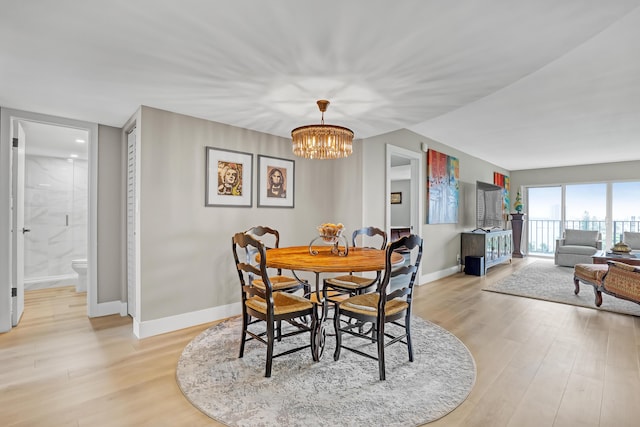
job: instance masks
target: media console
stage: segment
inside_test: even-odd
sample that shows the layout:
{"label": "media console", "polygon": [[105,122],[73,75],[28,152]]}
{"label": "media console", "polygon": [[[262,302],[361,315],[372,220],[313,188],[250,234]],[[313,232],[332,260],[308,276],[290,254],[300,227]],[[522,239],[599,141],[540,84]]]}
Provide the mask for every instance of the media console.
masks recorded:
{"label": "media console", "polygon": [[461,233],[461,262],[464,266],[466,256],[480,257],[484,257],[484,270],[481,274],[486,274],[487,269],[497,264],[512,260],[512,251],[513,243],[512,230],[492,230],[488,231],[482,230]]}

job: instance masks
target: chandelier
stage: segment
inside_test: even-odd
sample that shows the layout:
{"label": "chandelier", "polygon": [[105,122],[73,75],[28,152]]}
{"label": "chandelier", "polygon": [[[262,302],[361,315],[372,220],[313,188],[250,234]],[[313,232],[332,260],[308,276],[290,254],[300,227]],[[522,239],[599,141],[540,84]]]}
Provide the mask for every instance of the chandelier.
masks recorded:
{"label": "chandelier", "polygon": [[348,157],[352,152],[352,141],[355,134],[350,129],[340,126],[324,124],[324,114],[330,102],[326,100],[318,100],[317,104],[322,114],[321,124],[303,126],[296,128],[291,132],[293,144],[293,153],[298,156],[311,159],[334,159]]}

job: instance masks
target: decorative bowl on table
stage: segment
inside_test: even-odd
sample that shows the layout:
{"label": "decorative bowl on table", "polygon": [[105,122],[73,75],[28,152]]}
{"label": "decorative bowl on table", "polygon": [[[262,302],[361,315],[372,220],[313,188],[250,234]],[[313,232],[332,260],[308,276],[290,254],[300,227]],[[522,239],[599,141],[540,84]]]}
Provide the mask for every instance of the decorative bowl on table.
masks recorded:
{"label": "decorative bowl on table", "polygon": [[631,252],[631,247],[627,244],[623,242],[618,242],[611,248],[611,252],[615,253],[616,254],[627,254]]}
{"label": "decorative bowl on table", "polygon": [[317,227],[318,232],[320,236],[324,242],[334,244],[338,242],[344,230],[344,226],[340,223],[336,224],[330,223],[324,223]]}

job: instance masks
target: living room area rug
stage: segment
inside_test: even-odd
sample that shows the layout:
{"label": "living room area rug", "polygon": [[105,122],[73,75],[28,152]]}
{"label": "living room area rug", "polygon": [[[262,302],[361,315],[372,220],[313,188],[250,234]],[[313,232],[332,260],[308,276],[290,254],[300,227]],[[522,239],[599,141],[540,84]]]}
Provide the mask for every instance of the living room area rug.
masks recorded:
{"label": "living room area rug", "polygon": [[[386,381],[379,381],[378,362],[343,350],[338,361],[333,360],[335,336],[327,336],[324,354],[320,362],[314,363],[309,349],[273,359],[272,377],[264,378],[266,346],[256,341],[246,343],[244,358],[238,358],[241,329],[241,317],[231,318],[208,329],[193,339],[185,348],[178,362],[176,373],[178,385],[187,399],[198,409],[213,419],[230,426],[417,426],[439,419],[452,411],[466,399],[475,383],[476,373],[475,361],[466,346],[450,332],[428,321],[414,316],[410,325],[414,351],[414,362],[409,362],[406,345],[395,344],[386,348]],[[275,354],[309,340],[306,333],[276,342]],[[367,346],[375,353],[376,346],[360,339]],[[333,333],[333,327],[329,321],[326,332]],[[353,337],[342,335],[345,343]]]}
{"label": "living room area rug", "polygon": [[573,268],[569,267],[556,266],[553,262],[541,261],[536,261],[494,284],[488,286],[482,289],[488,291],[561,303],[624,314],[640,317],[640,305],[635,303],[604,294],[603,295],[603,302],[600,307],[596,307],[593,286],[581,282],[579,295],[574,295]]}

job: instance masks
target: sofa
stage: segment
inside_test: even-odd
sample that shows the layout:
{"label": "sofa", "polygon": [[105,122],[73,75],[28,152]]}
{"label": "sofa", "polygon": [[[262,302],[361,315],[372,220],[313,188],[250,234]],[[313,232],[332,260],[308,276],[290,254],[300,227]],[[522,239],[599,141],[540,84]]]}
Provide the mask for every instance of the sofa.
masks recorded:
{"label": "sofa", "polygon": [[573,267],[577,264],[584,263],[592,263],[592,258],[597,252],[602,250],[602,246],[601,233],[597,231],[585,230],[580,230],[566,229],[562,238],[556,240],[556,245],[554,255],[555,265]]}
{"label": "sofa", "polygon": [[576,264],[574,268],[574,282],[575,288],[574,292],[577,296],[580,290],[579,286],[580,282],[594,286],[595,300],[595,306],[600,307],[602,303],[602,293],[640,304],[640,266],[636,266],[614,261],[609,261],[608,264]]}
{"label": "sofa", "polygon": [[640,232],[636,232],[624,231],[622,237],[622,241],[628,245],[634,251],[640,251]]}

